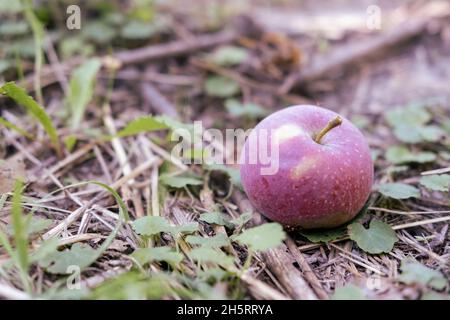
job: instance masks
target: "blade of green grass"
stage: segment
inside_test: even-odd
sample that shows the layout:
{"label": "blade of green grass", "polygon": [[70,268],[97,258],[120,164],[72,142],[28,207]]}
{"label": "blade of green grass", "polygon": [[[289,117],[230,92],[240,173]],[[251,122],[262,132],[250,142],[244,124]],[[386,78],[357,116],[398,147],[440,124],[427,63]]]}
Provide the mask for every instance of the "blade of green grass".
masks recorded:
{"label": "blade of green grass", "polygon": [[96,181],[90,181],[86,183],[91,183],[99,186],[103,188],[111,194],[115,199],[119,206],[119,214],[120,218],[124,220],[127,223],[130,219],[127,208],[124,202],[118,193],[113,189],[107,185],[103,183]]}
{"label": "blade of green grass", "polygon": [[91,101],[93,96],[96,76],[101,66],[101,61],[97,58],[92,58],[75,69],[70,80],[70,93],[68,97],[68,101],[71,112],[71,127],[73,131],[78,128],[84,116],[87,104]]}
{"label": "blade of green grass", "polygon": [[152,116],[144,116],[135,119],[131,121],[121,130],[116,135],[120,137],[124,137],[137,134],[143,132],[148,132],[160,130],[170,128],[164,122],[159,120]]}
{"label": "blade of green grass", "polygon": [[16,181],[14,189],[11,213],[11,217],[12,223],[14,240],[15,244],[15,258],[18,269],[24,286],[27,292],[30,292],[30,287],[28,273],[29,264],[28,249],[28,241],[27,230],[24,218],[22,214],[21,200],[22,192],[22,186],[23,186],[21,181]]}
{"label": "blade of green grass", "polygon": [[12,123],[2,117],[0,117],[0,124],[14,131],[15,131],[21,135],[26,137],[30,139],[34,139],[33,135],[18,127]]}
{"label": "blade of green grass", "polygon": [[34,13],[32,3],[30,0],[26,0],[24,4],[24,13],[27,20],[31,27],[33,33],[35,54],[34,83],[34,88],[38,102],[42,104],[43,100],[41,84],[41,72],[43,61],[43,48],[44,30],[43,26],[39,20]]}
{"label": "blade of green grass", "polygon": [[44,109],[30,96],[27,93],[24,89],[18,86],[13,82],[9,82],[0,87],[0,93],[7,96],[12,99],[18,104],[26,108],[41,124],[49,136],[52,143],[55,149],[58,154],[58,156],[62,156],[62,151],[57,132],[50,118]]}
{"label": "blade of green grass", "polygon": [[19,54],[18,53],[16,49],[14,52],[16,69],[17,71],[17,75],[19,82],[22,82],[24,79],[23,63],[21,59]]}

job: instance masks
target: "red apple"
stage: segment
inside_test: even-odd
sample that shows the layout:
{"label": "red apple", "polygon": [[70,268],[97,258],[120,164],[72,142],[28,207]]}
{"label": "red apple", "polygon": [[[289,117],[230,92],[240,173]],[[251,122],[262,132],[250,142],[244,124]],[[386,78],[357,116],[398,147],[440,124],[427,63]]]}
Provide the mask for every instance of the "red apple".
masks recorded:
{"label": "red apple", "polygon": [[[338,226],[352,219],[364,205],[369,195],[373,181],[373,164],[368,145],[362,133],[350,121],[327,109],[310,105],[299,105],[286,108],[272,114],[261,121],[252,131],[243,147],[240,162],[241,166],[240,171],[242,183],[247,196],[255,207],[268,218],[290,227],[313,228],[330,228]],[[266,152],[271,156],[269,165],[260,155]]]}

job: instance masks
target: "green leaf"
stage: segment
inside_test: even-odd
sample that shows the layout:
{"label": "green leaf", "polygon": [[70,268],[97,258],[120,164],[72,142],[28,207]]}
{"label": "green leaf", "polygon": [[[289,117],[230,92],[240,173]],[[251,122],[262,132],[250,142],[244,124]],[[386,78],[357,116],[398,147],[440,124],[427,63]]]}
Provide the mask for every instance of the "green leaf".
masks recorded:
{"label": "green leaf", "polygon": [[18,13],[23,10],[23,6],[20,0],[0,0],[0,12],[5,13]]}
{"label": "green leaf", "polygon": [[107,24],[99,21],[97,22],[89,22],[84,25],[82,29],[82,33],[84,37],[95,42],[99,44],[107,44],[111,42],[116,35],[116,31],[111,27]]}
{"label": "green leaf", "polygon": [[362,289],[352,284],[347,284],[346,286],[337,288],[336,289],[334,293],[331,297],[332,300],[365,300],[366,298]]}
{"label": "green leaf", "polygon": [[9,82],[0,87],[0,93],[7,96],[12,99],[18,104],[26,108],[41,124],[49,136],[54,147],[59,154],[62,154],[57,132],[50,118],[43,108],[30,96],[26,92],[24,89],[18,86],[13,82]]}
{"label": "green leaf", "polygon": [[281,225],[277,223],[267,223],[244,231],[240,234],[232,237],[232,241],[233,240],[243,245],[246,245],[249,249],[257,251],[263,251],[274,248],[280,245],[286,237],[286,235]]}
{"label": "green leaf", "polygon": [[101,67],[101,61],[97,58],[93,58],[88,60],[74,70],[70,80],[70,93],[68,97],[68,101],[71,111],[71,128],[74,130],[79,127],[83,119],[86,107],[93,97],[96,76]]}
{"label": "green leaf", "polygon": [[145,236],[149,236],[156,235],[162,232],[168,232],[172,229],[169,223],[165,218],[157,216],[146,216],[137,219],[131,223],[133,229],[137,234]]}
{"label": "green leaf", "polygon": [[202,247],[198,247],[200,248],[195,248],[188,254],[191,259],[200,263],[214,263],[225,266],[233,265],[233,257],[227,255],[221,251],[210,248]]}
{"label": "green leaf", "polygon": [[144,265],[151,262],[156,261],[164,261],[168,263],[173,266],[178,265],[183,260],[183,256],[181,253],[177,252],[170,247],[166,246],[161,247],[147,248],[139,248],[132,253],[132,257],[134,257],[140,264]]}
{"label": "green leaf", "polygon": [[444,130],[434,125],[428,125],[430,126],[419,127],[419,131],[421,136],[425,141],[432,142],[436,142],[440,140],[445,134]]}
{"label": "green leaf", "polygon": [[401,282],[408,284],[412,284],[416,283],[431,287],[437,290],[441,290],[445,288],[447,284],[446,278],[438,271],[429,268],[416,261],[406,259],[401,262],[401,268],[400,266],[401,273],[397,279]]}
{"label": "green leaf", "polygon": [[181,129],[185,129],[189,131],[189,132],[193,132],[194,128],[193,124],[186,124],[165,115],[160,115],[162,116],[155,116],[154,119],[164,124],[169,128],[172,130]]}
{"label": "green leaf", "polygon": [[402,124],[410,125],[413,126],[417,126],[422,125],[430,121],[432,117],[430,113],[421,105],[412,105],[405,107],[398,107],[394,109],[390,110],[386,113],[386,120],[392,127],[396,127]]}
{"label": "green leaf", "polygon": [[131,223],[133,229],[137,234],[145,236],[149,236],[156,235],[162,232],[171,233],[174,237],[181,233],[192,233],[198,231],[198,223],[194,222],[179,226],[171,226],[166,218],[158,216],[146,216],[137,219]]}
{"label": "green leaf", "polygon": [[187,236],[185,240],[190,244],[193,245],[199,245],[206,248],[219,248],[228,246],[230,243],[229,238],[224,234],[220,233],[212,237],[207,238],[200,236]]}
{"label": "green leaf", "polygon": [[181,175],[175,176],[166,174],[162,174],[159,178],[162,184],[175,188],[183,188],[187,186],[188,185],[202,185],[203,181],[197,178]]}
{"label": "green leaf", "polygon": [[337,228],[331,229],[307,230],[303,230],[298,233],[307,238],[310,241],[314,243],[327,243],[343,237],[347,234],[347,226],[352,223],[362,221],[366,214],[370,203],[369,199],[352,220],[345,225]]}
{"label": "green leaf", "polygon": [[438,127],[433,125],[425,126],[417,126],[405,124],[398,124],[394,129],[394,134],[396,138],[403,142],[408,143],[414,144],[415,143],[419,143],[424,141],[431,142],[435,142],[439,140],[446,133]]}
{"label": "green leaf", "polygon": [[238,83],[232,79],[220,76],[211,76],[206,80],[205,85],[205,90],[208,95],[211,96],[224,98],[233,96],[240,91],[240,87]]}
{"label": "green leaf", "polygon": [[432,115],[425,109],[423,105],[412,105],[404,108],[396,108],[387,112],[386,117],[387,122],[394,128],[394,135],[401,141],[407,143],[418,143],[423,141],[434,142],[438,141],[444,134],[444,131],[440,128],[434,125],[424,125],[432,119]]}
{"label": "green leaf", "polygon": [[221,47],[210,55],[209,56],[209,60],[218,65],[223,66],[232,66],[237,65],[241,63],[248,58],[248,53],[245,48],[234,46],[228,45]]}
{"label": "green leaf", "polygon": [[74,288],[70,288],[62,285],[56,286],[62,282],[60,280],[57,284],[48,289],[39,296],[39,299],[46,300],[73,300],[73,301],[77,300],[88,299],[89,295],[92,292],[86,287],[82,287],[79,289],[74,290]]}
{"label": "green leaf", "polygon": [[206,222],[210,224],[214,224],[223,226],[227,226],[228,228],[232,228],[233,226],[230,221],[228,217],[224,214],[220,212],[212,212],[208,213],[203,213],[199,218],[199,220]]}
{"label": "green leaf", "polygon": [[236,219],[230,220],[231,223],[235,225],[237,229],[240,229],[247,223],[252,219],[252,212],[245,212],[238,216]]}
{"label": "green leaf", "polygon": [[43,259],[39,261],[39,265],[44,268],[48,272],[56,274],[67,274],[71,273],[71,267],[75,266],[80,268],[80,270],[90,265],[97,259],[98,255],[97,251],[86,244],[76,243],[71,248],[63,251],[57,251],[49,255]]}
{"label": "green leaf", "polygon": [[413,197],[418,198],[420,198],[420,193],[419,189],[416,188],[407,184],[399,183],[386,183],[378,186],[378,191],[384,195],[388,197],[394,198],[397,199],[405,199]]}
{"label": "green leaf", "polygon": [[377,220],[372,220],[367,230],[362,224],[358,222],[353,223],[348,226],[349,237],[357,243],[358,247],[365,251],[369,253],[374,254],[386,253],[391,251],[397,239],[395,232],[389,225],[381,221]]}
{"label": "green leaf", "polygon": [[39,244],[39,245],[30,255],[30,263],[34,263],[38,262],[42,260],[48,259],[49,256],[54,255],[57,251],[59,244],[59,240],[56,238],[50,238]]}
{"label": "green leaf", "polygon": [[404,124],[400,124],[395,127],[393,132],[396,138],[401,141],[405,143],[416,144],[414,143],[419,143],[423,141],[423,138],[418,127],[412,125]]}
{"label": "green leaf", "polygon": [[30,217],[30,221],[28,221],[26,231],[28,235],[38,233],[49,228],[53,223],[53,220],[35,217],[36,216],[28,216]]}
{"label": "green leaf", "polygon": [[123,27],[121,31],[121,36],[126,39],[138,39],[138,40],[150,38],[158,32],[162,30],[162,25],[152,23],[148,23],[141,21],[136,20],[132,20]]}
{"label": "green leaf", "polygon": [[180,234],[189,234],[193,233],[197,231],[199,226],[197,222],[191,222],[186,224],[178,226],[172,226],[170,230],[168,232],[172,234],[174,236],[176,236]]}
{"label": "green leaf", "polygon": [[257,104],[253,103],[241,104],[238,100],[234,99],[226,99],[225,106],[230,115],[234,117],[241,117],[246,116],[250,118],[256,118],[261,117],[267,115],[267,111],[261,106]]}
{"label": "green leaf", "polygon": [[2,117],[0,117],[0,124],[14,131],[15,131],[21,135],[26,137],[30,139],[34,139],[34,137],[33,135],[18,127],[12,123],[8,121]]}
{"label": "green leaf", "polygon": [[27,23],[24,21],[8,21],[1,24],[0,25],[0,35],[3,36],[12,36],[21,35],[26,33],[29,31],[29,27]]}
{"label": "green leaf", "polygon": [[95,300],[133,300],[160,299],[175,294],[175,291],[171,288],[170,283],[174,280],[164,273],[161,272],[153,275],[151,277],[147,277],[138,272],[130,271],[131,272],[126,272],[106,280],[100,286],[96,287],[89,298]]}
{"label": "green leaf", "polygon": [[406,147],[400,146],[393,146],[388,149],[386,153],[386,159],[394,164],[413,163],[422,163],[431,162],[436,160],[436,155],[431,152],[427,152],[411,153]]}
{"label": "green leaf", "polygon": [[214,268],[209,268],[205,270],[199,270],[197,273],[197,277],[205,280],[209,280],[211,279],[215,281],[220,281],[224,279],[228,274],[227,272],[219,267],[212,267]]}
{"label": "green leaf", "polygon": [[11,57],[22,58],[31,58],[35,57],[36,52],[35,49],[35,43],[33,38],[27,38],[29,37],[22,39],[18,39],[16,40],[8,46],[4,48],[1,49],[5,51],[5,52],[7,56]]}
{"label": "green leaf", "polygon": [[59,42],[59,50],[61,53],[63,61],[78,54],[82,56],[87,57],[91,55],[95,52],[94,45],[87,43],[83,37],[74,35],[62,38]]}
{"label": "green leaf", "polygon": [[305,237],[310,241],[314,243],[327,243],[342,237],[346,235],[346,228],[344,227],[342,228],[338,228],[326,230],[311,230],[313,231],[306,230],[300,231],[300,234]]}
{"label": "green leaf", "polygon": [[449,191],[450,179],[450,175],[448,174],[444,174],[440,175],[430,175],[421,177],[420,182],[420,184],[429,189],[437,191],[447,192]]}
{"label": "green leaf", "polygon": [[144,132],[150,132],[169,128],[165,123],[151,116],[144,116],[133,120],[126,125],[123,129],[119,131],[117,135],[121,137],[129,136]]}

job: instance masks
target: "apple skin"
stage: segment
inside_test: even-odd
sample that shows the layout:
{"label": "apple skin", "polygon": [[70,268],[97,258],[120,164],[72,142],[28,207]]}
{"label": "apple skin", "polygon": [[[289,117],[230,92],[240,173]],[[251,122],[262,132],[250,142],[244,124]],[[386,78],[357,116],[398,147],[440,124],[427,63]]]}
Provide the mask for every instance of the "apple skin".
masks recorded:
{"label": "apple skin", "polygon": [[[289,227],[297,227],[305,229],[324,228],[332,228],[343,224],[355,217],[368,199],[372,186],[374,169],[368,144],[361,131],[341,115],[342,123],[325,134],[318,144],[314,139],[315,135],[328,125],[327,124],[339,115],[331,110],[311,105],[298,105],[285,108],[266,117],[252,130],[243,147],[240,162],[240,173],[243,187],[249,199],[256,209],[268,218]],[[270,156],[273,147],[278,147],[278,171],[274,174],[262,174],[261,168],[269,166],[249,159],[250,142],[253,135],[258,134],[262,129],[268,132],[268,142],[263,143],[259,139],[256,148],[250,148],[254,151],[262,147],[267,148]]]}

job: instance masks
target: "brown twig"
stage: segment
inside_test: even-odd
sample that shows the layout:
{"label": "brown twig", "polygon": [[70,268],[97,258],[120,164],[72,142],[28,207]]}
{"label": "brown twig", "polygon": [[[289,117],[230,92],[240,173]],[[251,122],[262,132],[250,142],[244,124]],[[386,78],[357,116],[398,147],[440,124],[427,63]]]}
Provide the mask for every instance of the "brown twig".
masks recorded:
{"label": "brown twig", "polygon": [[[287,249],[284,244],[277,248],[264,252],[262,256],[269,269],[276,275],[278,280],[283,284],[290,296],[294,299],[300,299],[315,300],[318,298],[315,292],[310,287],[298,270],[292,264],[294,259],[288,255],[286,251]],[[240,191],[235,190],[233,197],[234,200],[242,212],[253,212],[254,220],[253,218],[253,223],[260,224],[262,219],[259,213],[255,211],[253,207]]]}
{"label": "brown twig", "polygon": [[291,94],[284,93],[280,94],[278,88],[272,85],[259,82],[252,79],[246,77],[232,70],[221,67],[210,62],[194,58],[193,57],[190,61],[192,64],[198,67],[223,76],[231,79],[245,86],[264,91],[274,94],[279,95],[286,100],[291,103],[298,104],[303,104],[311,102],[306,98]]}
{"label": "brown twig", "polygon": [[293,299],[302,300],[316,300],[317,296],[312,290],[300,274],[298,270],[293,266],[293,260],[286,252],[286,247],[284,244],[278,248],[269,250],[261,254],[268,266],[277,277],[279,281],[283,284],[289,294]]}
{"label": "brown twig", "polygon": [[[153,83],[163,84],[177,86],[193,86],[199,83],[200,79],[199,77],[190,75],[170,74],[165,74],[156,72],[151,70],[147,70],[143,73],[134,68],[126,68],[119,71],[115,74],[115,79],[125,80],[130,81],[145,81]],[[110,76],[104,74],[100,74],[99,77],[108,79]]]}
{"label": "brown twig", "polygon": [[302,271],[305,278],[311,286],[314,291],[319,299],[327,300],[329,298],[328,295],[322,287],[319,280],[314,272],[308,262],[303,255],[298,249],[294,241],[291,237],[287,237],[286,244],[290,252],[295,259],[299,265]]}
{"label": "brown twig", "polygon": [[51,67],[56,78],[60,84],[65,96],[67,97],[69,93],[69,85],[68,80],[65,74],[61,63],[59,59],[53,44],[52,40],[48,35],[46,38],[46,52],[49,60],[51,64]]}
{"label": "brown twig", "polygon": [[169,43],[161,44],[130,50],[126,50],[113,55],[117,59],[124,65],[134,64],[162,59],[172,58],[178,56],[186,55],[198,51],[204,50],[222,44],[231,42],[237,39],[238,35],[236,32],[230,31],[223,31],[218,33],[202,35],[195,38],[189,41],[183,40],[174,41]]}
{"label": "brown twig", "polygon": [[437,18],[443,18],[449,14],[444,11],[424,18],[406,22],[391,30],[373,37],[365,41],[358,42],[354,42],[341,48],[333,50],[330,54],[318,58],[309,65],[303,67],[298,71],[296,75],[289,77],[280,87],[278,93],[285,94],[291,91],[295,87],[320,79],[326,78],[337,70],[346,68],[354,65],[386,54],[396,48],[401,44],[415,37],[420,35],[426,31],[431,22],[435,22]]}
{"label": "brown twig", "polygon": [[143,98],[145,102],[149,104],[157,114],[163,114],[175,119],[178,119],[179,117],[178,113],[174,105],[167,100],[154,86],[147,82],[143,82],[140,86],[141,93]]}

